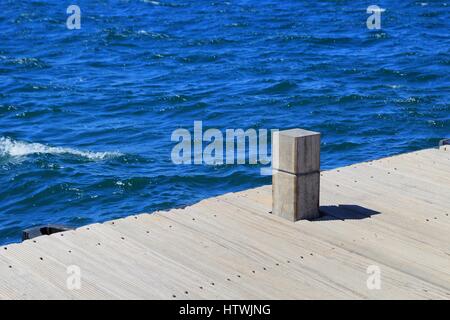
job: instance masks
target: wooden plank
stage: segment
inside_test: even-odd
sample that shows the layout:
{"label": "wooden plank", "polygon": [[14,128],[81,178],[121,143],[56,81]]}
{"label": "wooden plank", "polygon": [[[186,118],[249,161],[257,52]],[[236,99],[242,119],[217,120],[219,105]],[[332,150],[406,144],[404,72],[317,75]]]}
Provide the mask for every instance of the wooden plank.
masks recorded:
{"label": "wooden plank", "polygon": [[[350,251],[368,259],[372,259],[401,271],[401,265],[409,263],[414,273],[410,273],[414,277],[423,272],[431,275],[430,281],[424,280],[434,284],[433,286],[439,288],[442,280],[444,284],[444,292],[448,288],[448,281],[443,279],[448,279],[447,266],[449,261],[447,256],[441,254],[440,263],[440,270],[436,271],[435,261],[426,261],[427,257],[419,259],[419,265],[417,265],[416,259],[421,257],[424,253],[418,250],[407,242],[399,243],[397,239],[387,235],[373,233],[371,234],[359,228],[355,228],[338,220],[328,221],[325,219],[322,224],[316,222],[308,225],[296,223],[295,227],[299,228],[303,233],[315,231],[315,237],[326,240],[332,243],[334,247],[339,247]],[[246,203],[241,197],[238,202],[240,206]],[[429,255],[428,258],[436,259],[436,255]],[[332,224],[332,227],[328,228],[328,224]],[[385,243],[390,244],[387,248]],[[420,264],[422,262],[426,264]]]}
{"label": "wooden plank", "polygon": [[[443,148],[425,150],[358,164],[321,173],[321,211],[326,215],[313,221],[304,220],[293,223],[272,214],[272,187],[265,186],[204,200],[190,207],[151,214],[143,214],[87,226],[71,231],[7,246],[0,250],[0,299],[143,299],[398,299],[450,299],[450,197],[450,155]],[[382,272],[382,290],[369,290],[366,285],[367,275],[366,270],[369,265],[377,265]],[[80,290],[70,290],[67,286],[68,266],[78,266],[82,272],[82,286]]]}
{"label": "wooden plank", "polygon": [[[316,247],[314,243],[308,242],[305,238],[305,234],[315,238],[316,244],[318,237],[311,234],[310,226],[304,226],[310,222],[306,221],[303,223],[297,223],[289,227],[301,228],[301,233],[296,232],[293,241],[297,240],[300,246],[304,245],[307,249],[296,248],[293,252],[297,254],[302,254],[303,257],[318,256],[323,252],[324,257],[329,257],[334,252],[340,252],[339,249],[347,251],[347,248],[340,245],[343,243],[336,243],[324,238],[320,243],[326,244],[324,251]],[[361,275],[370,263],[371,262],[370,258],[366,258],[362,256],[355,255],[355,249],[353,246],[350,251],[353,259],[360,258],[368,262],[361,263],[359,268],[353,266],[353,273],[357,272]],[[435,291],[440,292],[441,297],[442,295],[442,289],[438,287],[438,288],[423,281],[419,281],[413,277],[409,277],[409,280],[404,283],[405,285],[412,281],[418,282],[425,286],[419,290]],[[287,236],[288,232],[286,229],[278,230],[275,226],[279,225],[270,221],[269,225],[273,233],[277,235],[282,234]],[[262,221],[258,220],[257,225],[263,228],[262,233],[257,236],[268,238],[267,232]],[[345,278],[345,274],[341,271],[330,274],[331,276],[341,278],[339,279]],[[273,218],[275,217],[268,215],[263,216],[254,212],[248,212],[267,220],[275,219]],[[349,257],[345,255],[345,258],[339,260],[339,265],[344,265],[350,261]],[[239,214],[235,214],[234,217],[241,219],[248,219],[249,215]],[[241,231],[242,220],[239,223],[231,226],[232,228]],[[232,201],[229,205],[236,205],[239,201]],[[288,257],[292,260],[295,259],[295,254]],[[278,251],[280,247],[284,248],[287,246],[283,244],[283,246],[278,246]],[[360,281],[353,281],[353,283],[363,283]],[[229,221],[226,225],[232,225]],[[253,223],[257,221],[251,221],[248,223]],[[260,239],[255,236],[251,238]],[[201,208],[205,208],[204,204]],[[300,234],[304,237],[300,238]],[[327,278],[323,274],[322,277]]]}

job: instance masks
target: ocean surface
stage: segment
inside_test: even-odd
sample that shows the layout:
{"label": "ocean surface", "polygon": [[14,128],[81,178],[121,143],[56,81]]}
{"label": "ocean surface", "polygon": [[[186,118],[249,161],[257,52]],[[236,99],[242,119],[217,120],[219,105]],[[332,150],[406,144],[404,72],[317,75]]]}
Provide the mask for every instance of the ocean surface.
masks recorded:
{"label": "ocean surface", "polygon": [[[449,0],[429,1],[323,1],[208,1],[202,0],[32,1],[1,0],[0,5],[0,244],[20,241],[22,230],[28,227],[50,223],[78,226],[125,216],[186,205],[216,195],[270,183],[272,177],[260,175],[261,165],[175,165],[170,158],[175,143],[171,139],[171,133],[179,127],[193,131],[194,121],[203,121],[204,128],[281,129],[299,127],[322,132],[322,168],[326,169],[414,150],[437,146],[439,140],[450,135],[450,4]],[[81,10],[81,30],[71,30],[66,27],[67,6],[77,4]],[[372,4],[381,6],[381,30],[368,30],[366,8]]]}

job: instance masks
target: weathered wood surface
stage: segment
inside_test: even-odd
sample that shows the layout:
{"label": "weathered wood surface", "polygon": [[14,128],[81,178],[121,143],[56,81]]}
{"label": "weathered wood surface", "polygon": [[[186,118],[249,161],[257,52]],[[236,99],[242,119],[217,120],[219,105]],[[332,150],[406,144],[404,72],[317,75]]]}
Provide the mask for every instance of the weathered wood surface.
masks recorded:
{"label": "weathered wood surface", "polygon": [[[76,230],[42,237],[0,248],[0,298],[43,299],[89,299],[93,298],[146,299],[322,299],[327,298],[350,299],[450,299],[450,151],[441,147],[354,165],[321,173],[321,209],[325,215],[314,221],[303,220],[293,223],[271,214],[271,185],[208,199],[187,208],[139,215],[100,224],[89,225]],[[366,270],[369,265],[377,265],[381,271],[381,290],[368,290],[366,283],[368,276]],[[67,286],[67,266],[77,265],[81,271],[81,290],[69,290]]]}

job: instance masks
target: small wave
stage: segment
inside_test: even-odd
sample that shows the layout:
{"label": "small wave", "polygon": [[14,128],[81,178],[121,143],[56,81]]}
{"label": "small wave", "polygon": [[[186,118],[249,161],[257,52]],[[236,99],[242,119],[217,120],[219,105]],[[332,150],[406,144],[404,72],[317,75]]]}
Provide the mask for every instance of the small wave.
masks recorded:
{"label": "small wave", "polygon": [[279,94],[291,91],[292,90],[297,88],[297,84],[293,81],[287,80],[283,80],[264,89],[263,88],[263,93],[270,94]]}
{"label": "small wave", "polygon": [[135,33],[139,36],[143,36],[150,37],[154,39],[167,39],[171,37],[169,35],[164,33],[160,33],[143,30],[139,30]]}
{"label": "small wave", "polygon": [[155,5],[160,5],[161,3],[157,1],[144,0],[143,2],[148,3]]}
{"label": "small wave", "polygon": [[187,5],[188,4],[184,4],[174,3],[164,2],[149,0],[141,0],[141,2],[142,2],[154,5],[155,6],[173,7],[186,7]]}
{"label": "small wave", "polygon": [[42,69],[47,68],[50,66],[48,64],[41,60],[37,58],[30,57],[12,58],[7,57],[3,56],[0,56],[0,60],[4,60],[7,64],[14,66],[20,66],[26,68],[35,68]]}
{"label": "small wave", "polygon": [[102,160],[122,156],[123,154],[116,152],[101,152],[83,151],[70,148],[62,147],[53,147],[38,143],[30,143],[19,141],[14,140],[8,137],[0,137],[0,156],[21,157],[34,154],[51,154],[55,155],[66,154],[82,157],[91,160]]}

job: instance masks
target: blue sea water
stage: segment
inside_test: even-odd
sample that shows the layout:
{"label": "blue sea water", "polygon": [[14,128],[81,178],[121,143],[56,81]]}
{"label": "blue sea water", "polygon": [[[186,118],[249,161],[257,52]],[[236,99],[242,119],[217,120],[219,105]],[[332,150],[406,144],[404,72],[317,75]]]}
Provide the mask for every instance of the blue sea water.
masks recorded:
{"label": "blue sea water", "polygon": [[[236,1],[176,0],[29,1],[1,0],[0,5],[0,244],[20,241],[21,229],[49,222],[77,226],[134,214],[181,206],[215,195],[270,183],[270,177],[260,175],[260,165],[174,165],[171,160],[171,133],[178,128],[193,130],[194,121],[201,120],[207,128],[304,128],[322,132],[322,168],[326,169],[437,145],[440,139],[450,135],[450,36],[450,4],[447,0],[431,1],[300,1],[286,0]],[[383,8],[380,30],[368,30],[366,8],[374,3]],[[81,30],[70,30],[66,28],[67,8],[71,3],[81,7]]]}

